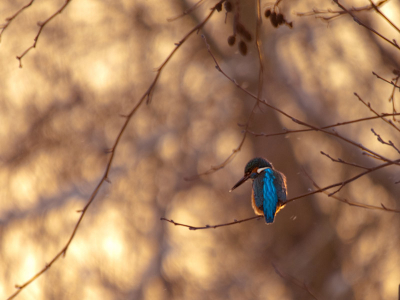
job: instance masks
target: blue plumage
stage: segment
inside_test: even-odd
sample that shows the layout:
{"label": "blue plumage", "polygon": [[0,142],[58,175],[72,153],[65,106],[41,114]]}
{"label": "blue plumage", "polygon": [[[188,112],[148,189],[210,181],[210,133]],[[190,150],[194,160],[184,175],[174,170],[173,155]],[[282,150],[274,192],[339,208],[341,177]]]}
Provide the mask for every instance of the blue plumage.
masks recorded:
{"label": "blue plumage", "polygon": [[284,207],[284,203],[286,200],[287,191],[286,184],[286,179],[283,174],[273,168],[272,164],[262,158],[256,158],[250,161],[249,161],[245,168],[245,175],[231,190],[231,191],[250,178],[253,180],[252,199],[252,205],[256,214],[260,215],[264,215],[266,223],[273,223],[275,215],[280,209]]}

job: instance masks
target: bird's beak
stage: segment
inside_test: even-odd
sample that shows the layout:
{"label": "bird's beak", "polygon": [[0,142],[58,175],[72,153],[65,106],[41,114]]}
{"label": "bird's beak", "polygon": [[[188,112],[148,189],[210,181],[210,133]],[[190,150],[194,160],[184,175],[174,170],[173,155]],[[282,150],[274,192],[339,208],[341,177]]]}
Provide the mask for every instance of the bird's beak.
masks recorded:
{"label": "bird's beak", "polygon": [[246,175],[242,178],[233,186],[229,192],[231,192],[242,184],[250,178],[251,174],[247,175]]}

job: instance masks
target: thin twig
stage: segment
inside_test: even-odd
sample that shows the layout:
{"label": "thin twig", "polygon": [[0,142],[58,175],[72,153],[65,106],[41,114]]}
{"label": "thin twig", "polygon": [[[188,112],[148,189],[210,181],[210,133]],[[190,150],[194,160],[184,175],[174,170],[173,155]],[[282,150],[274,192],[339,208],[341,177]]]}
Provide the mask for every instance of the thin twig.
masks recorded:
{"label": "thin twig", "polygon": [[400,132],[400,129],[390,120],[388,120],[383,117],[374,110],[369,102],[367,103],[356,93],[353,94],[359,99],[360,103],[361,102],[367,107],[368,107],[371,112],[372,112],[377,116],[381,117],[381,119],[385,122],[390,125],[398,131]]}
{"label": "thin twig", "polygon": [[389,19],[379,10],[378,6],[374,4],[372,0],[369,0],[374,10],[379,14],[390,24],[400,33],[400,29]]}
{"label": "thin twig", "polygon": [[364,27],[372,32],[387,42],[395,47],[400,50],[400,47],[395,40],[391,41],[375,30],[359,20],[351,11],[347,9],[341,4],[340,4],[338,0],[333,0],[342,10],[347,12],[353,19],[356,23]]}
{"label": "thin twig", "polygon": [[0,43],[1,41],[1,37],[3,33],[8,27],[15,18],[24,10],[30,6],[31,6],[34,1],[35,0],[31,0],[30,2],[18,10],[15,14],[10,17],[6,18],[6,23],[1,25],[0,26]]}
{"label": "thin twig", "polygon": [[[377,119],[380,118],[385,117],[396,116],[400,115],[400,113],[395,112],[397,113],[384,113],[378,116],[369,117],[352,120],[350,121],[342,122],[331,125],[320,127],[320,129],[327,129],[345,125],[360,122]],[[260,136],[266,137],[284,135],[293,133],[297,133],[315,131],[314,129],[310,129],[290,130],[285,128],[284,127],[283,132],[267,134],[263,132],[259,133],[253,131],[247,130],[249,133],[257,137]]]}
{"label": "thin twig", "polygon": [[179,223],[169,219],[163,217],[159,219],[162,221],[166,221],[175,225],[175,226],[179,226],[186,227],[190,230],[196,230],[211,229],[215,229],[221,227],[228,226],[245,222],[257,219],[260,219],[264,217],[262,216],[254,216],[252,217],[240,220],[235,220],[232,222],[224,223],[222,224],[212,225],[198,226],[200,227],[185,224]]}
{"label": "thin twig", "polygon": [[[331,193],[327,193],[328,190],[336,187],[340,187],[339,190],[347,184],[365,175],[393,164],[391,163],[385,163],[383,164],[369,169],[345,181],[337,183],[321,188],[312,180],[305,170],[303,171],[306,175],[313,183],[317,190],[304,194],[294,197],[285,201],[285,205],[296,200],[319,193],[324,193],[333,198],[349,205],[364,208],[375,210],[378,210],[395,213],[400,213],[400,210],[392,209],[387,207],[381,203],[381,206],[376,206],[353,202],[341,198],[334,195],[338,191]],[[235,220],[232,222],[225,223],[213,225],[197,226],[190,225],[176,222],[172,220],[163,217],[160,220],[168,222],[177,226],[187,227],[190,230],[195,230],[212,229],[241,223],[246,222],[251,220],[263,218],[263,216],[255,216],[248,218],[239,220]],[[400,162],[400,159],[396,161],[396,162]]]}
{"label": "thin twig", "polygon": [[240,89],[257,101],[262,104],[278,112],[291,120],[291,121],[309,128],[315,131],[319,131],[324,133],[338,138],[372,155],[370,157],[376,157],[383,161],[385,161],[391,164],[395,164],[400,165],[399,161],[393,161],[369,149],[362,145],[340,135],[335,131],[329,131],[319,128],[297,119],[280,109],[270,104],[264,99],[260,99],[256,96],[244,88],[239,85],[235,80],[230,77],[222,70],[215,57],[211,51],[208,46],[208,51],[214,61],[216,65],[216,69],[220,72],[238,88]]}
{"label": "thin twig", "polygon": [[[393,86],[391,94],[389,98],[389,102],[392,102],[392,109],[393,113],[396,113],[397,112],[395,108],[395,96],[394,98],[395,94],[396,88],[397,87]],[[397,85],[398,81],[400,77],[399,75],[392,80],[395,80],[394,84]],[[393,117],[393,121],[396,121],[396,119],[394,115]]]}
{"label": "thin twig", "polygon": [[40,35],[44,27],[54,18],[59,14],[63,13],[62,12],[66,7],[72,0],[66,0],[65,2],[56,12],[43,22],[38,22],[39,30],[35,38],[34,39],[34,43],[24,51],[21,55],[16,57],[19,61],[19,67],[22,68],[22,59],[31,49],[35,48],[38,41]]}
{"label": "thin twig", "polygon": [[392,81],[390,81],[382,77],[376,73],[374,72],[371,73],[377,77],[377,78],[382,80],[392,85],[397,88],[400,88],[400,86],[397,85],[397,81],[396,83]]}
{"label": "thin twig", "polygon": [[386,145],[391,146],[393,148],[400,154],[400,150],[396,147],[392,141],[390,140],[387,142],[382,139],[380,135],[375,132],[373,128],[371,128],[371,130],[375,136],[376,136],[378,141],[383,144]]}
{"label": "thin twig", "polygon": [[[360,203],[348,201],[347,199],[339,197],[338,196],[329,194],[327,191],[323,191],[324,194],[328,195],[328,196],[337,200],[344,203],[348,204],[348,205],[367,209],[376,210],[383,210],[381,211],[400,213],[400,210],[391,209],[386,207],[382,202],[381,206],[377,206]],[[305,174],[313,184],[318,190],[322,190],[319,186],[303,168],[304,175]]]}
{"label": "thin twig", "polygon": [[[258,101],[256,101],[252,109],[244,126],[245,127],[243,136],[239,144],[225,160],[220,164],[212,167],[206,171],[192,176],[185,177],[184,179],[188,181],[197,179],[201,176],[209,175],[225,167],[229,162],[233,160],[236,155],[241,149],[247,137],[248,131],[249,125],[250,127],[250,122],[254,114],[255,110],[258,105]],[[263,88],[263,74],[264,68],[262,50],[262,44],[259,33],[262,24],[261,15],[261,9],[260,0],[257,0],[257,14],[256,37],[256,41],[260,70],[259,68],[258,91],[258,99],[262,98]],[[204,41],[209,52],[211,51],[210,46],[207,41],[204,35],[202,37]]]}
{"label": "thin twig", "polygon": [[[336,187],[340,187],[339,190],[347,184],[365,175],[393,164],[391,163],[386,163],[367,170],[345,181],[337,183],[321,188],[317,185],[307,173],[303,168],[303,171],[306,175],[313,183],[317,190],[304,194],[292,198],[285,201],[285,205],[296,200],[319,193],[324,193],[333,198],[349,205],[373,210],[379,210],[394,213],[400,213],[400,210],[392,209],[387,207],[381,203],[381,206],[376,206],[365,204],[353,202],[347,200],[333,195],[339,191],[337,191],[328,194],[328,190]],[[263,216],[255,216],[248,218],[239,220],[235,220],[232,222],[225,223],[213,225],[197,226],[190,225],[176,222],[170,219],[165,218],[163,217],[159,219],[162,221],[166,221],[177,226],[187,227],[190,230],[194,230],[215,229],[221,227],[228,226],[245,222],[252,220],[257,219],[263,218]],[[400,159],[396,161],[396,162],[400,162]]]}
{"label": "thin twig", "polygon": [[[263,86],[264,66],[263,59],[262,42],[260,38],[260,32],[262,24],[261,8],[261,4],[260,1],[262,0],[257,0],[257,14],[256,35],[256,42],[257,50],[259,61],[259,68],[258,89],[258,99],[262,98],[263,90]],[[278,1],[274,4],[278,5],[280,0],[276,0]],[[247,125],[246,130],[248,127]]]}
{"label": "thin twig", "polygon": [[367,170],[371,169],[369,168],[352,163],[351,163],[344,161],[341,159],[340,158],[336,159],[332,158],[329,154],[327,154],[322,151],[320,151],[321,154],[327,157],[333,161],[334,162],[336,162],[352,166],[360,168]]}
{"label": "thin twig", "polygon": [[[296,13],[296,15],[301,17],[314,16],[325,21],[330,21],[348,13],[347,11],[339,10],[334,10],[330,9],[324,10],[312,9],[314,10],[310,12],[300,13]],[[368,5],[360,7],[353,8],[355,7],[353,7],[347,10],[353,12],[357,12],[368,11],[373,9],[375,8],[371,5]],[[378,2],[375,6],[379,7],[388,1],[389,0],[385,0]],[[328,17],[326,16],[319,16],[322,15],[329,15],[332,14],[334,15]]]}
{"label": "thin twig", "polygon": [[79,211],[81,214],[75,226],[71,235],[66,244],[56,256],[42,269],[22,285],[16,285],[17,291],[12,294],[7,300],[12,299],[18,295],[22,290],[50,268],[61,256],[65,256],[68,249],[77,231],[86,212],[95,198],[103,183],[109,181],[108,176],[114,157],[116,149],[124,132],[133,116],[146,99],[149,100],[151,94],[157,82],[162,71],[174,54],[187,39],[195,32],[202,28],[212,16],[215,10],[215,5],[214,7],[204,20],[187,33],[181,41],[176,46],[162,64],[157,70],[157,74],[147,90],[126,117],[126,119],[120,130],[112,147],[110,150],[110,156],[104,174],[100,180],[100,181],[92,193],[87,203],[83,209]]}
{"label": "thin twig", "polygon": [[381,159],[381,158],[366,152],[363,152],[362,155],[370,157],[377,160],[384,161],[386,160]]}
{"label": "thin twig", "polygon": [[[331,196],[335,194],[342,188],[346,185],[352,182],[361,177],[370,173],[386,167],[400,162],[400,159],[397,160],[393,162],[388,162],[369,169],[363,172],[344,181],[330,185],[320,189],[289,199],[284,203],[286,204],[304,197],[312,195],[318,193],[324,192],[330,189],[337,187],[339,187],[339,189],[327,195]],[[389,210],[388,211],[400,213],[400,211],[387,209]]]}
{"label": "thin twig", "polygon": [[[199,1],[194,4],[194,5],[187,9],[181,14],[175,17],[169,18],[167,18],[167,21],[170,22],[174,21],[185,16],[189,14],[202,4],[202,2],[205,0],[199,0]],[[223,1],[224,2],[223,0],[221,3],[221,5]]]}

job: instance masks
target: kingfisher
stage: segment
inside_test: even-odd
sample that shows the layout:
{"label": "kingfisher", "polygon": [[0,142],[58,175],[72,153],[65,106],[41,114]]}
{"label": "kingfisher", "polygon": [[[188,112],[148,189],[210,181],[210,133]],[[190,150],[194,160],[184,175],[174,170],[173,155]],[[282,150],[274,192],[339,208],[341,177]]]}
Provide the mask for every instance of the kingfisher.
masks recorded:
{"label": "kingfisher", "polygon": [[256,157],[249,161],[246,165],[244,171],[244,177],[237,182],[232,188],[230,192],[238,187],[247,180],[251,178],[253,182],[252,191],[252,205],[254,212],[258,215],[264,215],[267,224],[274,222],[274,218],[278,211],[284,207],[287,195],[287,191],[286,178],[284,174],[274,169],[271,163],[265,159],[260,157]]}

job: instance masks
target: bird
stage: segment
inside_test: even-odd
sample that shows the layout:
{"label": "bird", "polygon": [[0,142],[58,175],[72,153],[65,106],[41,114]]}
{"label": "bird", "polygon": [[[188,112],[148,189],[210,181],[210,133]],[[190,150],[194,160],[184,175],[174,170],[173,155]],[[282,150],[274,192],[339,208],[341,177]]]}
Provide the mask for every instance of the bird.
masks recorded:
{"label": "bird", "polygon": [[261,157],[257,157],[250,160],[246,165],[244,171],[244,175],[232,188],[229,192],[231,192],[249,179],[252,179],[252,206],[256,215],[264,215],[266,223],[269,224],[274,222],[275,215],[285,206],[287,195],[287,187],[286,178],[284,174],[276,170],[269,161]]}

